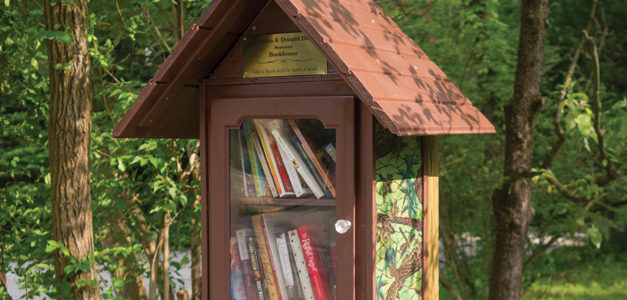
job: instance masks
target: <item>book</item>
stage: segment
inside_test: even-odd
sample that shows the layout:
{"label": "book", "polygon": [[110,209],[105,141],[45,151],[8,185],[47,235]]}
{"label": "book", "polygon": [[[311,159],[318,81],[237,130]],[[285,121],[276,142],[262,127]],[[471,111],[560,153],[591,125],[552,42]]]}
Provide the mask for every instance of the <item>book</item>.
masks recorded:
{"label": "book", "polygon": [[231,262],[230,266],[231,288],[231,300],[247,300],[246,290],[242,271],[240,257],[236,238],[232,237],[230,240],[230,250]]}
{"label": "book", "polygon": [[298,271],[293,251],[292,247],[290,243],[289,235],[289,231],[286,231],[282,234],[284,234],[286,239],[287,245],[288,255],[289,261],[293,276],[297,294],[295,299],[300,300],[304,300],[305,296],[303,292],[302,285]]}
{"label": "book", "polygon": [[334,147],[332,143],[330,143],[324,147],[325,150],[329,155],[334,162],[337,162],[336,153],[335,147]]}
{"label": "book", "polygon": [[278,196],[281,197],[291,196],[295,195],[287,174],[287,170],[286,170],[279,153],[278,148],[274,139],[272,136],[268,135],[264,126],[262,120],[256,119],[254,120],[261,143],[267,161],[275,184],[277,189]]}
{"label": "book", "polygon": [[252,236],[252,230],[247,228],[245,229],[240,229],[236,230],[236,237],[243,278],[247,297],[252,300],[256,299],[256,293],[254,280],[252,272],[252,268],[249,251],[248,252],[247,239],[248,237]]}
{"label": "book", "polygon": [[274,267],[271,258],[270,248],[267,241],[268,241],[264,227],[263,215],[255,215],[251,217],[258,247],[257,250],[261,267],[263,271],[265,283],[270,300],[282,300],[282,299],[277,282],[277,271]]}
{"label": "book", "polygon": [[259,162],[261,166],[266,179],[267,184],[273,197],[278,197],[278,192],[271,172],[263,150],[258,135],[255,133],[253,133],[250,138],[253,140],[253,145],[256,151]]}
{"label": "book", "polygon": [[237,137],[239,141],[239,149],[241,166],[243,174],[244,191],[244,195],[248,197],[252,197],[256,195],[256,191],[252,169],[250,157],[248,150],[246,139],[242,130],[237,130]]}
{"label": "book", "polygon": [[298,138],[295,134],[290,134],[289,138],[292,144],[300,156],[305,165],[309,171],[313,176],[318,185],[323,191],[325,197],[330,198],[332,197],[332,195],[324,180],[317,170],[313,162],[307,154]]}
{"label": "book", "polygon": [[258,249],[255,237],[249,236],[247,239],[247,244],[250,257],[251,267],[254,283],[256,299],[259,300],[265,300],[267,292],[265,288],[265,284],[263,272],[259,258],[257,249]]}
{"label": "book", "polygon": [[315,300],[313,289],[311,285],[311,281],[305,259],[304,254],[302,250],[301,242],[296,229],[288,231],[288,236],[298,275],[301,284],[301,288],[305,299],[308,300]]}
{"label": "book", "polygon": [[[301,156],[289,141],[287,136],[289,133],[282,129],[281,123],[276,124],[272,127],[271,132],[275,139],[284,159],[286,165],[288,165],[294,169],[294,173],[298,172],[314,195],[318,199],[324,196],[324,192],[302,159]],[[300,180],[297,175],[289,177],[291,178],[296,177],[292,181],[296,194],[298,197],[297,186],[301,187]]]}
{"label": "book", "polygon": [[329,286],[328,279],[325,269],[321,262],[319,255],[316,251],[314,242],[311,235],[308,224],[297,227],[298,234],[301,241],[301,245],[311,281],[313,290],[317,300],[326,300],[331,299],[331,291]]}
{"label": "book", "polygon": [[313,163],[315,168],[322,178],[325,184],[329,190],[333,198],[337,197],[335,187],[331,180],[330,175],[318,160],[312,149],[294,120],[290,119],[288,122],[292,130],[298,139],[302,147],[305,151],[305,153]]}
{"label": "book", "polygon": [[242,133],[245,140],[246,145],[250,163],[256,194],[259,198],[267,195],[267,184],[265,175],[262,170],[261,164],[260,164],[257,152],[254,146],[254,139],[252,125],[252,121],[248,120],[243,122],[241,127]]}
{"label": "book", "polygon": [[286,236],[285,232],[279,234],[276,238],[277,250],[279,258],[283,276],[284,283],[287,294],[287,299],[296,299],[298,296],[296,283],[292,271],[290,256],[288,248]]}

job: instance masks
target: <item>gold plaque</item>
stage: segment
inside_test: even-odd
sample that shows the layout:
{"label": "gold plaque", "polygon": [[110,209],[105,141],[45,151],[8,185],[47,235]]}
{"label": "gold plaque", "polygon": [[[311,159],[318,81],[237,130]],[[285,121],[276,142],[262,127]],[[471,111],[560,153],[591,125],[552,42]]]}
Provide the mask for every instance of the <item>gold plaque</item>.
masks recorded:
{"label": "gold plaque", "polygon": [[274,34],[251,36],[243,37],[243,77],[248,78],[302,75],[327,74],[327,61],[313,45],[309,39],[302,33],[286,33],[282,34]]}

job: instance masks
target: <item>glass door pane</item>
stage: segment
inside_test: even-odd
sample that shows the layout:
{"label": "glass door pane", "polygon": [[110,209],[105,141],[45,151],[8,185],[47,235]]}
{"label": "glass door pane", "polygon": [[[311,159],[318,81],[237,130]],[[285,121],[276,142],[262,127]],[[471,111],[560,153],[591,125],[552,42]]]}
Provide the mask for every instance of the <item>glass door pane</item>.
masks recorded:
{"label": "glass door pane", "polygon": [[230,201],[231,299],[259,300],[264,299],[312,299],[323,300],[335,298],[335,260],[336,178],[336,130],[326,129],[318,119],[250,119],[244,121],[239,129],[229,129]]}

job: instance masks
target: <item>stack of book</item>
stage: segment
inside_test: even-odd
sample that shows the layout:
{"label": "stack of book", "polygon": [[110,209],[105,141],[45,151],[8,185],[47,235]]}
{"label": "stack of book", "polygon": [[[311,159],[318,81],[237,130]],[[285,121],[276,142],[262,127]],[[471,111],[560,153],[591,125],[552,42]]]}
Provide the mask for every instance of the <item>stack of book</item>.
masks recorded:
{"label": "stack of book", "polygon": [[318,224],[331,224],[335,211],[328,209],[310,210],[305,213],[290,211],[255,215],[250,218],[250,227],[242,227],[235,230],[231,242],[231,300],[331,300],[334,296],[334,269],[332,265],[335,260],[332,256],[335,252],[333,248],[331,228],[327,228]]}
{"label": "stack of book", "polygon": [[324,141],[325,145],[315,145],[306,139],[297,122],[293,120],[270,119],[245,120],[240,129],[231,131],[231,167],[240,170],[242,174],[241,189],[244,197],[300,198],[313,196],[317,199],[324,198],[335,198],[336,194],[334,183],[335,167],[335,153],[334,141],[330,142]]}

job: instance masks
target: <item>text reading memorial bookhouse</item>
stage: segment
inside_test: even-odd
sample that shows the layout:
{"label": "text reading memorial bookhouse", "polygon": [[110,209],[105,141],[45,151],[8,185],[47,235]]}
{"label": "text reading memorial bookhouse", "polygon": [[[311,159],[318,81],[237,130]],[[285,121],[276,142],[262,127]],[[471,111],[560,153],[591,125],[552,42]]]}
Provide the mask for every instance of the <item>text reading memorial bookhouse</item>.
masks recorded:
{"label": "text reading memorial bookhouse", "polygon": [[371,0],[214,0],[185,35],[145,88],[115,129],[116,137],[191,138],[200,140],[202,164],[202,251],[203,299],[223,300],[364,299],[438,299],[438,174],[437,135],[493,133],[495,129],[427,55]]}

